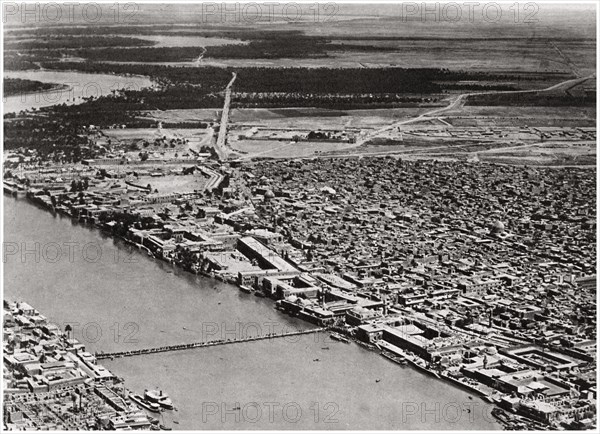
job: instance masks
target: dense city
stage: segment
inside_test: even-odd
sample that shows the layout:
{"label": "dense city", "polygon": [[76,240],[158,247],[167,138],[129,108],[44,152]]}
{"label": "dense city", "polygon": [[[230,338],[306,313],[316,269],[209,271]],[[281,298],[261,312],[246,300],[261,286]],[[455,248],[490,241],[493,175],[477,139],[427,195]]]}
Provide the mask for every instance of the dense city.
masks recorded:
{"label": "dense city", "polygon": [[[540,168],[393,158],[332,158],[220,162],[209,154],[183,160],[145,159],[138,161],[85,160],[80,164],[38,164],[34,150],[6,154],[4,191],[122,239],[155,258],[175,264],[188,271],[237,284],[241,291],[273,299],[279,310],[330,330],[335,339],[362,344],[401,366],[408,365],[463,388],[497,406],[492,413],[508,427],[586,429],[594,426],[596,390],[595,171],[584,168]],[[5,420],[16,427],[33,428],[48,418],[59,428],[91,424],[97,427],[158,427],[139,414],[116,377],[101,367],[91,353],[25,303],[5,303],[5,380],[9,384]],[[196,189],[161,192],[159,185],[193,185]],[[43,403],[30,398],[43,390]]]}

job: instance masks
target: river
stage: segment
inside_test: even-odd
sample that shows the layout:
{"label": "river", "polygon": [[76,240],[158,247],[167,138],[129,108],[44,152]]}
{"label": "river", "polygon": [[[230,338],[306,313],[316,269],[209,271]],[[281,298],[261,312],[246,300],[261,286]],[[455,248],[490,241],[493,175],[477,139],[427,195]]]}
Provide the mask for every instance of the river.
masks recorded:
{"label": "river", "polygon": [[4,71],[4,78],[19,78],[63,85],[59,88],[35,93],[26,93],[3,98],[4,113],[9,113],[41,108],[64,103],[69,105],[83,103],[85,98],[92,96],[96,97],[111,94],[112,90],[129,89],[135,90],[152,86],[151,78],[140,76],[126,76],[106,74],[92,74],[70,71],[30,70],[26,71]]}
{"label": "river", "polygon": [[[125,379],[128,388],[141,393],[146,388],[160,388],[171,396],[178,410],[164,413],[164,422],[175,429],[291,429],[480,430],[501,429],[489,413],[492,408],[475,396],[472,400],[466,392],[407,367],[401,367],[357,345],[331,341],[327,334],[308,335],[102,361],[107,368]],[[38,208],[23,200],[4,195],[4,295],[6,299],[27,301],[58,325],[73,324],[73,334],[92,352],[122,350],[245,335],[313,327],[274,310],[272,301],[243,293],[233,286],[187,273],[152,258],[99,232]]]}

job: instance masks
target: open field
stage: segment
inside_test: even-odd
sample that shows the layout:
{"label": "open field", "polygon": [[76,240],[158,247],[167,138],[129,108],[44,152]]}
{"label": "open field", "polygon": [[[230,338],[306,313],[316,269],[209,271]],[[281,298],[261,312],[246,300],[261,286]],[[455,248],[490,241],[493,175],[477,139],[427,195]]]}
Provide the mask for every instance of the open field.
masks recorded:
{"label": "open field", "polygon": [[529,145],[499,149],[491,149],[487,151],[478,153],[477,156],[481,161],[501,162],[507,159],[522,159],[524,165],[528,162],[535,162],[548,165],[555,164],[595,164],[596,160],[596,146],[595,142],[581,142],[575,143],[553,142],[546,142]]}
{"label": "open field", "polygon": [[232,109],[231,122],[238,127],[254,126],[276,129],[282,128],[291,129],[330,129],[339,130],[351,128],[376,128],[400,120],[415,117],[427,110],[426,108],[416,107],[412,108],[386,109],[364,110],[328,110],[307,108],[265,109]]}
{"label": "open field", "polygon": [[243,159],[256,158],[291,158],[312,157],[331,152],[342,152],[352,148],[354,144],[344,143],[302,142],[277,141],[257,140],[241,140],[229,139],[228,146],[236,153],[230,156],[234,158],[238,157]]}
{"label": "open field", "polygon": [[185,192],[197,190],[202,190],[207,182],[207,178],[198,173],[188,175],[168,175],[156,177],[148,176],[140,176],[133,181],[138,185],[145,186],[149,184],[151,185],[153,191],[157,189],[159,194],[168,194],[178,192]]}
{"label": "open field", "polygon": [[169,140],[173,139],[188,140],[191,142],[200,142],[206,140],[206,137],[212,135],[212,131],[210,128],[204,129],[193,129],[165,128],[160,127],[158,128],[139,128],[117,129],[106,129],[102,132],[109,138],[127,143],[131,143],[143,140],[152,141],[159,139]]}
{"label": "open field", "polygon": [[[409,120],[430,111],[431,108],[328,111],[319,109],[237,109],[232,112],[234,124],[230,127],[228,145],[242,158],[305,158],[336,155],[393,155],[412,158],[456,159],[474,161],[491,161],[512,164],[523,158],[523,164],[552,165],[590,165],[595,161],[595,107],[572,107],[567,110],[563,107],[510,107],[458,106],[438,117],[424,117],[417,121],[380,133],[380,138],[358,145],[352,143],[292,142],[293,135],[306,135],[309,130],[334,131],[346,131],[360,139],[364,134],[399,121]],[[270,140],[259,140],[262,136]]]}
{"label": "open field", "polygon": [[453,110],[445,113],[444,119],[454,126],[516,126],[523,125],[546,126],[567,126],[594,127],[596,123],[596,107],[507,107],[465,106],[458,110]]}
{"label": "open field", "polygon": [[404,143],[385,144],[367,144],[357,148],[345,149],[343,153],[335,152],[328,152],[323,156],[384,156],[389,155],[409,160],[420,159],[433,159],[441,161],[483,161],[501,164],[534,165],[543,166],[594,166],[596,162],[596,149],[595,142],[571,143],[567,144],[563,143],[548,144],[544,143],[512,145],[505,143],[500,143],[476,141],[461,141],[430,143],[412,140]]}

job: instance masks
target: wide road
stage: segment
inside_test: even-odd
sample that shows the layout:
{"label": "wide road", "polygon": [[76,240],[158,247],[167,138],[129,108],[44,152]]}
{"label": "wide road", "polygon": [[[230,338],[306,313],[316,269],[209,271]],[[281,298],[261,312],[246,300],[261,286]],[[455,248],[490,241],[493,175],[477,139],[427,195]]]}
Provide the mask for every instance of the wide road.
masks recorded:
{"label": "wide road", "polygon": [[219,158],[221,161],[226,160],[228,154],[225,147],[225,143],[227,135],[227,128],[229,113],[231,98],[231,89],[236,79],[237,75],[234,71],[233,76],[231,80],[228,84],[225,90],[225,99],[222,114],[218,137],[216,142],[215,149]]}

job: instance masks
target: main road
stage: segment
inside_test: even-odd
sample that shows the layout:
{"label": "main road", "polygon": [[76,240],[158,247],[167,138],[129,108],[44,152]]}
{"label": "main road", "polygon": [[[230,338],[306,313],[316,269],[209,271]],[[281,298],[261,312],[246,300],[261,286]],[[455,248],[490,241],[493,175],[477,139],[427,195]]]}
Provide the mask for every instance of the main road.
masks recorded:
{"label": "main road", "polygon": [[216,144],[215,149],[220,160],[226,160],[228,153],[225,147],[225,143],[227,135],[227,128],[231,98],[231,91],[233,84],[236,80],[237,74],[233,71],[233,76],[231,80],[228,84],[225,90],[225,99],[219,128],[219,132]]}

